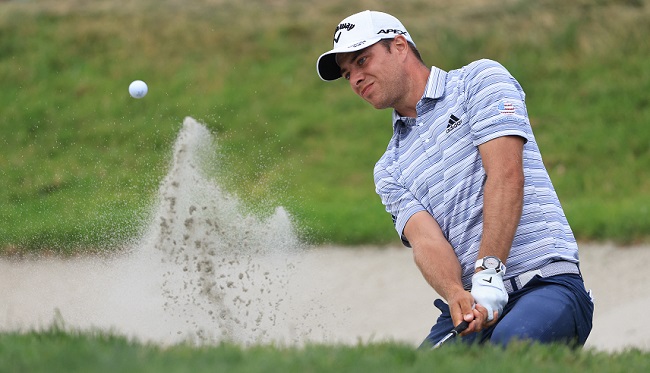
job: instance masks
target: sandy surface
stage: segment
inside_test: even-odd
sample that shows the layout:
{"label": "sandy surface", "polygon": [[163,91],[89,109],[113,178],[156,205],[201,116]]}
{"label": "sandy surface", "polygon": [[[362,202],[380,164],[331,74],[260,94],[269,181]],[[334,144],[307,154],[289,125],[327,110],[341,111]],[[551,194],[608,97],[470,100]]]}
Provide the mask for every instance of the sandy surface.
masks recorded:
{"label": "sandy surface", "polygon": [[[248,281],[248,289],[235,283],[225,289],[223,299],[230,295],[230,300],[218,304],[202,300],[202,294],[182,279],[169,274],[187,272],[183,263],[162,263],[158,255],[151,252],[137,252],[114,259],[82,258],[71,260],[9,261],[0,259],[0,330],[23,330],[47,327],[57,318],[70,328],[111,330],[134,338],[166,344],[188,339],[210,343],[226,337],[239,342],[298,344],[310,341],[328,343],[351,343],[387,340],[399,341],[417,346],[439,313],[431,304],[436,295],[425,283],[412,261],[410,250],[399,248],[340,248],[330,247],[310,250],[299,254],[283,254],[281,265],[258,272],[279,281]],[[594,328],[586,346],[601,350],[613,351],[633,347],[650,350],[650,325],[646,323],[633,324],[634,315],[650,307],[650,297],[643,269],[650,259],[650,247],[621,248],[609,245],[581,244],[582,267],[588,288],[593,290],[596,302]],[[259,264],[254,257],[243,271],[230,267],[235,279],[248,276],[262,263],[268,263],[268,257],[259,257]],[[257,293],[251,305],[243,306],[246,295]],[[172,280],[184,285],[171,290],[164,282]],[[218,321],[207,315],[222,315]],[[258,294],[274,294],[269,299]],[[190,301],[181,300],[188,293]]]}

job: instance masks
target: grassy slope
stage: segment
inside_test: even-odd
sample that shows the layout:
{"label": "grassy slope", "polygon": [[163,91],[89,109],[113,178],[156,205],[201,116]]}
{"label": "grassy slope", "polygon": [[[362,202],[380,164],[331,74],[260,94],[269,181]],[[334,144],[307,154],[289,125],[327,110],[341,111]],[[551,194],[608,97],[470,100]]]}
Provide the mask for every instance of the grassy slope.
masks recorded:
{"label": "grassy slope", "polygon": [[[0,131],[0,245],[5,252],[23,248],[69,250],[79,247],[111,247],[138,234],[153,203],[157,186],[165,173],[172,143],[184,116],[191,115],[208,125],[217,135],[223,160],[219,180],[263,212],[276,203],[286,205],[312,240],[350,244],[396,242],[390,220],[373,191],[371,170],[390,136],[389,111],[375,111],[351,93],[343,81],[326,85],[317,78],[314,69],[316,56],[329,47],[332,25],[351,12],[371,7],[395,13],[406,23],[428,62],[444,69],[457,68],[477,58],[495,58],[512,71],[526,90],[530,116],[547,165],[574,230],[580,239],[614,239],[624,241],[647,239],[650,228],[650,150],[650,132],[644,126],[650,119],[648,92],[650,85],[649,7],[638,1],[503,1],[498,8],[485,1],[458,1],[452,8],[447,1],[414,1],[399,5],[385,1],[318,2],[262,1],[239,3],[218,0],[141,2],[68,0],[59,2],[5,2],[0,4]],[[128,84],[135,79],[147,80],[151,92],[141,101],[127,95]]]}

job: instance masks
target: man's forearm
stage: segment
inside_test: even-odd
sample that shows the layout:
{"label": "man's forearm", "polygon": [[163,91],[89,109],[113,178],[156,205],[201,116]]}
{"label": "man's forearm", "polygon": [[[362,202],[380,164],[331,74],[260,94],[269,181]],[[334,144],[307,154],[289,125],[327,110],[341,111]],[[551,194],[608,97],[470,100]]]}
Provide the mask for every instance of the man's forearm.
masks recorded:
{"label": "man's forearm", "polygon": [[489,255],[498,257],[505,263],[510,251],[515,234],[521,218],[523,202],[523,182],[516,178],[504,180],[492,180],[488,177],[486,182],[484,194],[483,227],[483,233],[478,258],[481,258]]}
{"label": "man's forearm", "polygon": [[439,295],[448,300],[455,293],[459,291],[463,291],[463,286],[461,280],[461,268],[458,259],[457,259],[451,246],[447,243],[448,247],[444,247],[427,244],[417,244],[413,245],[413,253],[415,262],[425,279]]}
{"label": "man's forearm", "polygon": [[[470,323],[468,328],[467,333],[479,330],[482,323],[482,316],[474,311],[474,300],[471,294],[464,290],[461,279],[461,267],[459,262],[451,245],[445,240],[433,240],[433,241],[413,243],[414,257],[415,261],[424,277],[436,292],[446,300],[450,308],[450,312],[454,325],[458,325],[463,321]],[[478,317],[479,321],[473,321]]]}
{"label": "man's forearm", "polygon": [[481,243],[479,249],[478,258],[489,256],[497,256],[505,263],[509,254],[517,228],[521,219],[523,203],[524,176],[522,164],[522,155],[523,141],[516,137],[503,137],[491,141],[479,147],[487,177],[484,188],[483,215],[483,229]]}
{"label": "man's forearm", "polygon": [[461,267],[453,248],[445,238],[438,224],[428,212],[424,211],[420,211],[412,216],[407,223],[404,232],[412,246],[413,252],[414,260],[426,281],[431,285],[436,292],[446,299],[455,292],[463,290],[461,279]]}

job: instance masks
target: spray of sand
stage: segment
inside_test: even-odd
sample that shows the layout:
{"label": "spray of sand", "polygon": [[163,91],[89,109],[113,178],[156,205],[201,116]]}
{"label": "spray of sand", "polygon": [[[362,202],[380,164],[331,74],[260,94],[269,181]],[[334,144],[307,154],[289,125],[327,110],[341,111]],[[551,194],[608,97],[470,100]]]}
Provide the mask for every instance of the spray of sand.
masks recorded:
{"label": "spray of sand", "polygon": [[173,163],[169,172],[161,187],[159,209],[151,229],[139,247],[160,254],[162,263],[167,265],[161,290],[165,298],[164,306],[169,315],[189,322],[189,331],[201,340],[216,340],[225,339],[247,343],[265,341],[269,330],[282,327],[286,315],[279,310],[288,295],[281,290],[286,288],[300,245],[294,234],[288,215],[282,208],[278,208],[273,216],[263,221],[251,215],[244,215],[237,199],[228,195],[204,175],[202,163],[214,146],[212,136],[206,128],[191,118],[187,118],[175,145]]}
{"label": "spray of sand", "polygon": [[22,262],[0,262],[2,277],[0,292],[5,298],[0,306],[0,324],[4,330],[31,329],[49,326],[54,317],[69,328],[109,330],[142,340],[166,343],[189,341],[196,343],[212,343],[227,341],[244,344],[263,343],[290,344],[327,340],[328,328],[322,321],[328,312],[326,305],[313,302],[319,290],[300,288],[314,272],[297,271],[306,250],[296,236],[288,213],[280,206],[271,217],[263,219],[244,213],[238,198],[226,193],[204,173],[216,145],[212,134],[203,125],[188,117],[184,122],[173,149],[173,160],[168,174],[161,184],[156,209],[147,231],[128,253],[112,258],[50,259]]}

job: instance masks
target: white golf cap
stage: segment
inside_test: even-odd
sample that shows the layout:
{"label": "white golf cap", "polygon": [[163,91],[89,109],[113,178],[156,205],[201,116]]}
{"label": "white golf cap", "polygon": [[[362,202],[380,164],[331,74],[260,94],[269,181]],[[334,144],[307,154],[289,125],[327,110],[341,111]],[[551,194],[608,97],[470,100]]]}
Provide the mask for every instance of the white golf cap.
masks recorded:
{"label": "white golf cap", "polygon": [[317,70],[319,75],[322,80],[329,81],[335,80],[341,77],[340,68],[336,61],[336,54],[357,51],[368,47],[383,39],[392,39],[399,35],[403,35],[407,40],[415,45],[410,35],[400,21],[393,16],[382,12],[366,10],[362,12],[354,14],[341,21],[334,32],[333,45],[333,49],[321,55],[317,62]]}

